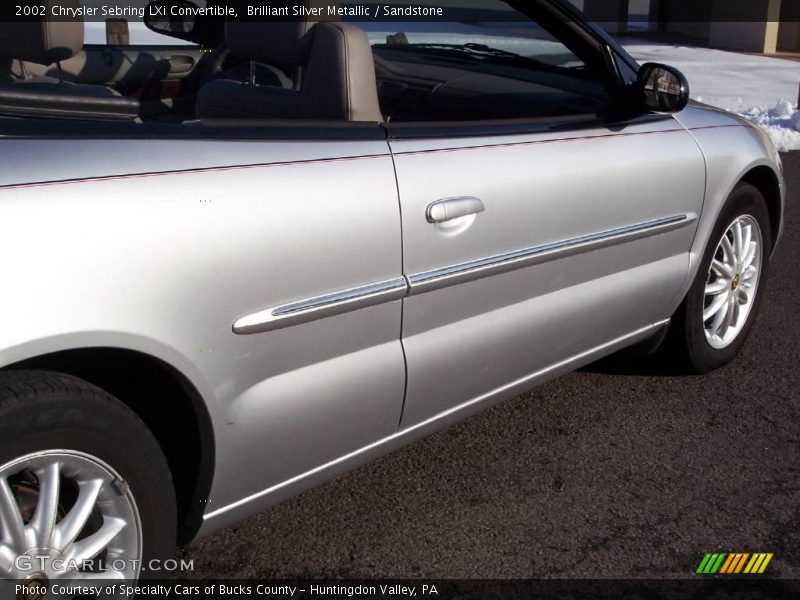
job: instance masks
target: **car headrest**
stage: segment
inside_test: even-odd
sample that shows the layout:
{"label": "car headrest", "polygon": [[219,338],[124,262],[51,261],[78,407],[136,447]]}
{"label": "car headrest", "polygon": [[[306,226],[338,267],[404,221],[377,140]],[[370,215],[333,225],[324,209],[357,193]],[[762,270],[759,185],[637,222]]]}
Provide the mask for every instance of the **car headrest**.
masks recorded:
{"label": "car headrest", "polygon": [[244,85],[237,80],[219,79],[208,83],[199,91],[197,103],[197,117],[203,120],[224,119],[280,119],[325,120],[380,123],[382,119],[377,92],[376,76],[372,50],[366,33],[355,25],[343,22],[324,22],[316,25],[310,37],[307,60],[303,64],[304,70],[302,81],[295,89],[279,85]]}
{"label": "car headrest", "polygon": [[45,7],[45,15],[39,18],[31,17],[27,20],[0,22],[0,58],[15,59],[47,66],[70,58],[81,51],[84,39],[84,27],[82,18],[55,17],[52,12],[53,6],[69,9],[80,9],[80,0],[42,0],[36,4]]}
{"label": "car headrest", "polygon": [[[266,63],[277,67],[288,74],[306,60],[309,44],[308,33],[318,22],[339,20],[337,16],[328,14],[328,7],[334,7],[339,3],[331,0],[277,0],[270,3],[272,9],[284,8],[288,10],[289,17],[276,17],[264,16],[263,20],[255,21],[238,20],[225,22],[225,40],[231,51],[237,57]],[[297,9],[304,9],[305,16],[292,16]],[[312,16],[315,9],[322,12],[319,16]]]}
{"label": "car headrest", "polygon": [[315,118],[330,119],[343,119],[349,121],[382,122],[378,98],[373,53],[366,33],[355,24],[340,22],[320,23],[315,29],[310,55],[303,80],[302,91],[303,98],[301,109]]}

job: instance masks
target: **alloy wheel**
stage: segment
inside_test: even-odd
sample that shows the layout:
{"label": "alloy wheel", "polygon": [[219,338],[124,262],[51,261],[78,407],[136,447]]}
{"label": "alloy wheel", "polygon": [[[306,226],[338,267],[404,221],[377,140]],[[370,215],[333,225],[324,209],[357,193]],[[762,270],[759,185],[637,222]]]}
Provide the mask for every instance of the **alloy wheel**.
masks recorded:
{"label": "alloy wheel", "polygon": [[142,552],[142,533],[140,519],[132,493],[125,482],[113,469],[98,458],[82,453],[64,450],[50,450],[26,455],[0,466],[0,576],[47,585],[50,580],[134,579],[138,577]]}
{"label": "alloy wheel", "polygon": [[710,346],[716,349],[721,349],[730,345],[740,333],[754,304],[761,272],[763,245],[761,230],[756,219],[749,215],[740,215],[729,225],[719,242],[710,266],[706,283],[702,315],[706,339]]}

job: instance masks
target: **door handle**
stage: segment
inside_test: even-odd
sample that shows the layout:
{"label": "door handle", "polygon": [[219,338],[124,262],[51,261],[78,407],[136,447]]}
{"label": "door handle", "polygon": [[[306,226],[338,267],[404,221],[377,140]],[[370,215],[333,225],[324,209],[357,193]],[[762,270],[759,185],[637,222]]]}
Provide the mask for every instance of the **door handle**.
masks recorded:
{"label": "door handle", "polygon": [[485,210],[484,205],[480,199],[475,197],[456,197],[440,200],[432,203],[427,207],[426,214],[427,221],[430,223],[441,223],[462,217],[477,214]]}

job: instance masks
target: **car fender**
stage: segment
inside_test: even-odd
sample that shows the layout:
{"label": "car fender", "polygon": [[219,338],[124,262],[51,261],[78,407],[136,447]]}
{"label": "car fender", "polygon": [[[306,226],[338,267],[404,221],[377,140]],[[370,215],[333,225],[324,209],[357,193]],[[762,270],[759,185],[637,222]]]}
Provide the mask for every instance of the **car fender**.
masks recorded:
{"label": "car fender", "polygon": [[692,107],[675,116],[694,137],[704,157],[706,164],[706,188],[704,202],[695,237],[689,255],[688,276],[680,297],[682,301],[697,273],[704,253],[711,240],[711,235],[728,198],[736,185],[742,181],[750,172],[759,167],[767,167],[775,176],[780,189],[780,224],[777,232],[772,232],[776,242],[782,228],[785,187],[778,163],[779,159],[767,135],[763,131],[728,113]]}

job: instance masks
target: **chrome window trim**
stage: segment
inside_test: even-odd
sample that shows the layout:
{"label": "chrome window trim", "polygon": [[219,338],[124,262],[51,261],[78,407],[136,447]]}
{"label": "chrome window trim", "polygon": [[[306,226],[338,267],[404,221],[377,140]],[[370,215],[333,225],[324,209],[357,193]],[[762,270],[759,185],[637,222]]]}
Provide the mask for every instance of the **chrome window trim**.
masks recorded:
{"label": "chrome window trim", "polygon": [[677,229],[696,221],[697,214],[688,213],[651,220],[627,226],[530,247],[515,251],[423,272],[313,297],[259,311],[239,318],[233,325],[233,332],[237,334],[253,334],[275,330],[400,299],[407,297],[525,267]]}
{"label": "chrome window trim", "polygon": [[497,274],[620,243],[665,232],[688,225],[698,218],[693,212],[656,219],[640,223],[535,246],[494,256],[422,272],[408,276],[410,286],[409,295],[416,295],[437,289],[491,276]]}

